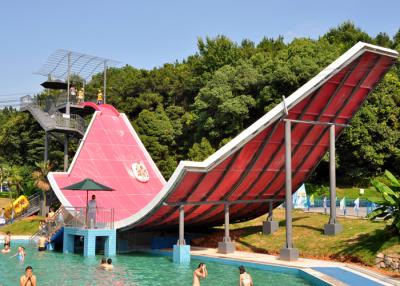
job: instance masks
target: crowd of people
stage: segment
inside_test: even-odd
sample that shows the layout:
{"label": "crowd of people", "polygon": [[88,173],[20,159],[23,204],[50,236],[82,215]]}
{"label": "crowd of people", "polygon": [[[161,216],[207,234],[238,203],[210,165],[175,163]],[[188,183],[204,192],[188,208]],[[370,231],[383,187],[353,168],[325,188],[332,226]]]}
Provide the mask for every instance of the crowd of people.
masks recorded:
{"label": "crowd of people", "polygon": [[[208,271],[205,263],[200,263],[193,273],[193,279],[192,286],[200,286],[201,279],[205,279],[208,275]],[[20,277],[20,286],[36,286],[36,277],[33,273],[33,269],[32,266],[27,266],[25,269],[25,274]],[[247,273],[244,266],[239,266],[239,286],[254,286],[253,281],[251,275]],[[21,246],[18,246],[17,252],[13,255],[8,258],[12,259],[16,256],[20,264],[24,264],[26,255],[25,247]],[[4,237],[4,246],[0,253],[6,254],[11,252],[11,233],[8,231]],[[103,257],[100,262],[99,269],[109,271],[113,269],[112,259],[110,258]],[[48,237],[42,235],[38,241],[38,251],[44,251],[47,249],[47,245],[50,241]],[[55,216],[54,210],[51,209],[47,217],[51,219]]]}

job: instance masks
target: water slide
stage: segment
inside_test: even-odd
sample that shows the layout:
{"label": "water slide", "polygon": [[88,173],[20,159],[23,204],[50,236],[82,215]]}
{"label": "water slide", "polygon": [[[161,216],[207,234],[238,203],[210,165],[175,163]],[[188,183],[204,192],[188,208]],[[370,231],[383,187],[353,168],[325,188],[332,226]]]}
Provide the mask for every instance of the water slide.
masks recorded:
{"label": "water slide", "polygon": [[[217,151],[203,162],[181,161],[170,179],[166,182],[142,143],[125,114],[118,112],[113,106],[85,103],[96,110],[71,165],[67,172],[54,172],[47,175],[52,187],[63,206],[84,206],[86,202],[86,192],[62,190],[62,188],[86,178],[91,178],[98,182],[113,188],[114,192],[96,192],[98,206],[104,208],[113,208],[115,213],[115,228],[120,229],[132,228],[141,229],[163,229],[174,228],[178,223],[178,202],[190,203],[185,208],[185,225],[189,227],[210,226],[222,224],[224,219],[224,206],[221,202],[236,202],[230,207],[231,221],[252,219],[267,212],[270,205],[261,200],[275,199],[274,207],[281,203],[285,196],[284,147],[284,118],[299,120],[310,120],[331,123],[348,124],[361,105],[398,58],[396,51],[360,42],[354,46],[299,89]],[[297,190],[311,174],[329,148],[329,125],[293,124],[292,129],[292,148],[293,190]],[[343,126],[336,126],[335,131],[336,139],[343,131]]]}

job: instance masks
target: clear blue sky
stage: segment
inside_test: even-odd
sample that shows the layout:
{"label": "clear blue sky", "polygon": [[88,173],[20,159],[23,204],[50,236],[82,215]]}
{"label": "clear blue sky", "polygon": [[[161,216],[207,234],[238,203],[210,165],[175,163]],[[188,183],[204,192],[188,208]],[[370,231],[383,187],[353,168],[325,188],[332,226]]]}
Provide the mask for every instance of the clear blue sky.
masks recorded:
{"label": "clear blue sky", "polygon": [[276,37],[282,34],[287,42],[296,37],[308,37],[315,38],[346,20],[350,20],[373,36],[380,32],[386,32],[392,37],[400,27],[399,13],[400,7],[400,0],[377,1],[373,0],[337,0],[333,1],[303,0],[241,0],[204,0],[198,1],[190,0],[100,1],[89,1],[81,0],[59,1],[50,0],[32,1],[11,0],[2,2],[0,8],[0,101],[18,97],[22,94],[40,91],[40,84],[44,78],[32,73],[38,70],[54,50],[61,48],[114,59],[139,68],[153,68],[167,62],[181,60],[197,51],[196,42],[198,37],[225,35],[238,42],[245,38],[258,42],[263,37]]}

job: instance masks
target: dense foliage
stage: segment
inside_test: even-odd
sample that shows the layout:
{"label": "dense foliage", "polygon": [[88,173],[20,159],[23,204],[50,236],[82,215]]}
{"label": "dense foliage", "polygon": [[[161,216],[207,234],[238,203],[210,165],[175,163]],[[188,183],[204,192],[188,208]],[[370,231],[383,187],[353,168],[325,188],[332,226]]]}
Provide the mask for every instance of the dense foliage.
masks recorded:
{"label": "dense foliage", "polygon": [[382,197],[381,199],[373,198],[369,198],[369,200],[374,202],[381,205],[367,216],[373,220],[377,218],[385,219],[383,220],[387,221],[391,221],[391,223],[388,227],[390,231],[400,235],[400,182],[393,174],[388,171],[385,171],[386,180],[389,182],[387,183],[376,180],[372,180],[371,182],[375,189],[381,193]]}
{"label": "dense foliage", "polygon": [[[141,70],[128,65],[120,68],[110,68],[107,73],[108,85],[107,92],[108,102],[127,114],[146,147],[166,178],[170,176],[181,159],[203,160],[281,101],[282,95],[288,96],[359,40],[369,42],[400,50],[400,31],[392,38],[383,32],[373,38],[350,23],[346,22],[317,39],[298,38],[286,43],[282,37],[275,39],[264,38],[257,44],[245,39],[239,44],[223,36],[198,40],[198,52],[181,62],[169,63],[151,70]],[[369,178],[389,168],[399,175],[400,154],[400,69],[396,66],[390,71],[353,120],[352,127],[344,132],[338,143],[337,161],[339,178]],[[32,169],[35,163],[43,159],[43,133],[40,128],[28,115],[13,110],[5,109],[0,113],[0,157],[3,162]],[[61,146],[53,143],[50,159],[55,169],[61,166]],[[97,74],[86,88],[88,93],[95,93],[102,85],[102,74]],[[313,180],[325,180],[326,164],[321,164]]]}

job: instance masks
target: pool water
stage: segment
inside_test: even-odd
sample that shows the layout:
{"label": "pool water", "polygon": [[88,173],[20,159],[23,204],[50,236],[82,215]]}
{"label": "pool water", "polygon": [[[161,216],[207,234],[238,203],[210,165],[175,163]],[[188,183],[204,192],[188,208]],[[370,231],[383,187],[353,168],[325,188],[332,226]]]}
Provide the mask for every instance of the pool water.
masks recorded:
{"label": "pool water", "polygon": [[[31,264],[38,281],[38,285],[129,285],[146,286],[192,285],[192,276],[193,271],[201,261],[194,258],[189,265],[179,265],[172,262],[171,257],[154,255],[143,253],[136,253],[117,256],[113,258],[114,270],[110,271],[101,270],[97,268],[101,256],[90,258],[85,258],[77,254],[64,254],[52,251],[38,252],[36,246],[25,244],[27,255],[23,266],[18,262],[17,258],[9,258],[17,251],[15,242],[10,254],[0,254],[0,285],[18,285],[20,276],[23,275],[26,266]],[[206,279],[201,281],[201,285],[225,286],[238,285],[238,271],[237,266],[223,264],[215,262],[206,262],[209,274]],[[251,274],[255,285],[312,285],[305,280],[295,275],[283,273],[266,271],[258,269],[247,268],[247,272]]]}

